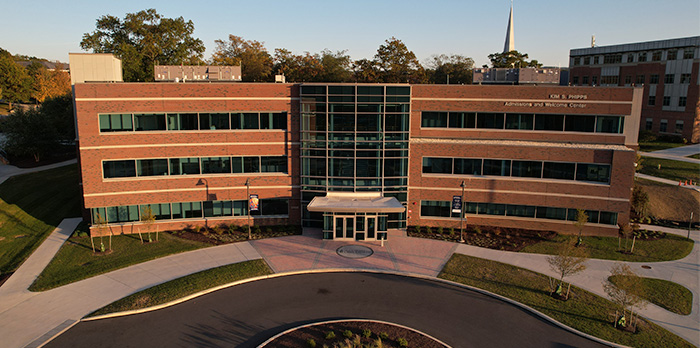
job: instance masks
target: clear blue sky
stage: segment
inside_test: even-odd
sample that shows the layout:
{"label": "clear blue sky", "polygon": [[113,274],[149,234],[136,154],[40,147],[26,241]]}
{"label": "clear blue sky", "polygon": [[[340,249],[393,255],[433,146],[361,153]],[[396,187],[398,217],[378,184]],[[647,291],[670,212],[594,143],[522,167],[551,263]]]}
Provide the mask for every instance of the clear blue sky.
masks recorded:
{"label": "clear blue sky", "polygon": [[[477,67],[488,62],[487,55],[503,50],[510,0],[459,1],[365,0],[341,1],[322,0],[306,1],[210,1],[174,0],[166,1],[132,0],[110,1],[89,0],[57,1],[36,0],[32,1],[5,1],[0,29],[0,46],[14,54],[22,54],[67,62],[69,52],[83,52],[79,46],[83,34],[95,30],[96,18],[108,14],[121,18],[128,14],[152,7],[166,17],[183,17],[195,24],[194,36],[202,39],[207,49],[205,58],[210,58],[216,39],[225,39],[230,34],[264,42],[271,55],[275,48],[285,48],[295,53],[346,50],[353,59],[372,58],[379,46],[387,39],[394,36],[403,41],[423,63],[433,54],[459,54],[474,58]],[[514,4],[515,46],[518,51],[528,53],[530,57],[550,66],[567,66],[569,49],[590,46],[591,35],[595,34],[598,46],[700,35],[700,0],[602,0],[572,1],[516,0]]]}

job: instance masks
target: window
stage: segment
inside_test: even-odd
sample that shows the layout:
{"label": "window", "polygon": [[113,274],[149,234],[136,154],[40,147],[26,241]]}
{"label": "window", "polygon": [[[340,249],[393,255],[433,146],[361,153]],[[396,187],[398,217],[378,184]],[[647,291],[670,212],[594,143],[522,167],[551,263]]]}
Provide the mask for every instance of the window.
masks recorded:
{"label": "window", "polygon": [[622,54],[607,54],[609,55],[605,55],[603,60],[604,64],[612,64],[621,63],[622,59]]}
{"label": "window", "polygon": [[664,77],[664,83],[666,84],[670,84],[674,83],[675,78],[675,74],[666,74]]}
{"label": "window", "polygon": [[153,204],[141,205],[140,210],[142,217],[146,213],[146,209],[150,208],[151,212],[156,219],[157,220],[171,220],[170,203],[163,203],[161,204]]}
{"label": "window", "polygon": [[624,127],[624,118],[619,116],[596,116],[596,132],[601,133],[615,133],[619,134],[623,133]]}
{"label": "window", "polygon": [[601,211],[600,213],[599,224],[616,225],[617,223],[617,213],[607,212]]}
{"label": "window", "polygon": [[135,122],[135,127],[136,131],[151,131],[166,130],[165,114],[135,114],[134,117]]}
{"label": "window", "polygon": [[258,157],[244,157],[243,160],[243,169],[245,173],[259,173],[260,171],[260,158]]}
{"label": "window", "polygon": [[259,129],[259,113],[232,113],[231,116],[231,129]]}
{"label": "window", "polygon": [[570,180],[574,180],[576,163],[552,162],[545,162],[543,169],[543,177],[546,178],[557,179]]}
{"label": "window", "polygon": [[582,64],[586,65],[590,65],[590,57],[584,57],[583,61],[584,63]]}
{"label": "window", "polygon": [[680,96],[679,99],[678,106],[681,107],[685,107],[687,104],[687,96]]}
{"label": "window", "polygon": [[451,217],[451,202],[447,201],[421,201],[421,216],[446,217]]}
{"label": "window", "polygon": [[580,59],[581,58],[577,57],[573,59],[573,65],[580,65]]}
{"label": "window", "polygon": [[135,160],[118,160],[116,161],[103,161],[103,172],[104,178],[136,177],[135,164]]}
{"label": "window", "polygon": [[582,84],[584,85],[588,85],[589,83],[589,76],[583,76],[582,79]]}
{"label": "window", "polygon": [[136,161],[137,169],[137,176],[155,176],[168,175],[168,159],[143,159]]}
{"label": "window", "polygon": [[180,202],[178,203],[172,203],[172,219],[197,218],[202,218],[202,202]]}
{"label": "window", "polygon": [[449,128],[475,128],[476,118],[476,113],[470,112],[449,112]]}
{"label": "window", "polygon": [[538,161],[526,161],[512,160],[512,177],[520,177],[541,178],[542,174],[542,162]]}
{"label": "window", "polygon": [[579,76],[573,76],[572,80],[572,84],[574,85],[578,85],[579,81]]}
{"label": "window", "polygon": [[270,129],[287,130],[287,112],[279,112],[277,113],[260,113],[260,121],[261,129]]}
{"label": "window", "polygon": [[[406,114],[385,114],[385,130],[390,132],[394,131],[399,132],[409,132],[409,116]],[[381,121],[378,123],[381,124]]]}
{"label": "window", "polygon": [[683,130],[684,122],[683,120],[677,120],[675,126],[675,133],[677,133],[682,134]]}
{"label": "window", "polygon": [[204,201],[203,204],[203,209],[204,217],[211,217],[232,216],[232,201]]}
{"label": "window", "polygon": [[630,54],[632,53],[628,54],[627,53],[627,57],[626,61],[627,63],[631,63],[634,62],[634,54]]}
{"label": "window", "polygon": [[648,98],[648,105],[650,106],[654,106],[655,104],[655,96],[651,95]]}
{"label": "window", "polygon": [[645,130],[652,130],[653,123],[653,119],[651,118],[646,118],[646,121]]}
{"label": "window", "polygon": [[636,83],[639,84],[644,84],[645,82],[645,75],[636,75]]}
{"label": "window", "polygon": [[646,62],[647,60],[647,53],[645,52],[640,52],[638,56],[638,62]]}
{"label": "window", "polygon": [[691,74],[681,74],[680,83],[684,84],[686,83],[690,83],[691,79]]}
{"label": "window", "polygon": [[453,162],[451,158],[437,158],[423,157],[423,173],[433,173],[448,174],[452,174],[452,170]]}
{"label": "window", "polygon": [[139,221],[139,209],[137,205],[130,205],[128,206],[120,206],[108,207],[104,210],[106,210],[107,221],[110,223],[115,223],[126,222]]}
{"label": "window", "polygon": [[670,101],[671,97],[669,96],[664,96],[663,99],[663,106],[670,106]]}
{"label": "window", "polygon": [[565,120],[565,131],[580,132],[594,132],[595,128],[595,124],[596,120],[595,117],[588,116],[566,115]]}
{"label": "window", "polygon": [[660,122],[659,132],[666,132],[667,130],[668,120],[664,119],[663,118]]}
{"label": "window", "polygon": [[564,121],[564,115],[544,114],[535,115],[535,130],[559,131],[563,131]]}
{"label": "window", "polygon": [[202,157],[201,160],[201,164],[202,174],[231,173],[231,157]]}
{"label": "window", "polygon": [[652,61],[660,61],[662,56],[662,51],[654,51],[652,55]]}
{"label": "window", "polygon": [[542,207],[540,206],[536,208],[536,218],[541,219],[547,219],[566,220],[567,209],[565,208]]}
{"label": "window", "polygon": [[110,132],[129,131],[133,131],[132,122],[132,114],[99,114],[100,132]]}
{"label": "window", "polygon": [[504,114],[500,113],[477,113],[477,128],[494,129],[504,129]]}
{"label": "window", "polygon": [[689,48],[684,48],[683,52],[683,59],[694,59],[695,53],[693,48],[687,47]]}
{"label": "window", "polygon": [[506,129],[512,129],[533,130],[533,121],[534,115],[530,114],[506,114]]}
{"label": "window", "polygon": [[288,199],[260,199],[259,209],[257,213],[251,212],[251,215],[263,215],[267,216],[276,215],[289,215],[289,206]]}
{"label": "window", "polygon": [[421,125],[422,127],[441,128],[446,128],[448,123],[448,116],[447,112],[422,112],[422,120]]}
{"label": "window", "polygon": [[280,156],[278,157],[261,157],[261,172],[268,172],[287,173],[287,160],[286,156]]}
{"label": "window", "polygon": [[631,75],[626,75],[625,78],[625,84],[627,85],[631,84],[632,79]]}
{"label": "window", "polygon": [[200,174],[199,158],[172,158],[169,160],[170,164],[170,175],[177,175]]}
{"label": "window", "polygon": [[610,173],[610,165],[590,164],[584,164],[581,163],[577,164],[576,181],[588,181],[605,183],[609,183]]}
{"label": "window", "polygon": [[598,84],[597,80],[598,82],[598,76],[592,76],[591,80],[591,84],[593,85],[597,85]]}
{"label": "window", "polygon": [[199,113],[199,122],[200,130],[209,130],[226,129],[230,129],[229,124],[229,113]]}
{"label": "window", "polygon": [[475,159],[455,158],[454,161],[454,174],[471,175],[481,175],[482,159]]}
{"label": "window", "polygon": [[599,64],[599,56],[594,56],[593,59],[593,64],[596,65],[594,64]]}
{"label": "window", "polygon": [[676,50],[669,50],[667,53],[667,60],[675,60],[677,59],[677,55],[678,51]]}
{"label": "window", "polygon": [[505,176],[510,176],[510,168],[511,160],[488,159],[484,159],[483,171],[484,175]]}
{"label": "window", "polygon": [[193,113],[181,113],[179,114],[175,113],[173,114],[167,114],[168,130],[195,130],[199,129],[198,123],[198,119],[197,114]]}
{"label": "window", "polygon": [[601,84],[608,84],[617,85],[619,82],[619,77],[617,76],[602,76],[601,79]]}
{"label": "window", "polygon": [[650,74],[650,79],[649,83],[652,84],[658,84],[659,80],[659,75],[657,74],[652,74],[651,76]]}
{"label": "window", "polygon": [[506,216],[528,217],[533,218],[535,217],[535,206],[519,205],[507,205],[506,212]]}

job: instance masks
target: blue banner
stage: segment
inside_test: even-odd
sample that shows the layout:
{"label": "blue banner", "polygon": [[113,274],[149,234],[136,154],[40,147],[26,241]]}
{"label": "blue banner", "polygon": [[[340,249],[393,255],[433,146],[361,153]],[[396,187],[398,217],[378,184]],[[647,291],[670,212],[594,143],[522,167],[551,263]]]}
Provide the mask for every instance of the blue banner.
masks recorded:
{"label": "blue banner", "polygon": [[461,196],[453,196],[452,205],[452,213],[461,213],[462,209],[462,201]]}

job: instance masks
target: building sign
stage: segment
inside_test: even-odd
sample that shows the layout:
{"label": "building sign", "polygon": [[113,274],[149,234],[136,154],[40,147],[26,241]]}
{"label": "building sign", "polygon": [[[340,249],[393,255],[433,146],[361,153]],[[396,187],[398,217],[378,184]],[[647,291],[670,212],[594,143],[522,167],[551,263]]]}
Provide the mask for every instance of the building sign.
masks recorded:
{"label": "building sign", "polygon": [[252,211],[258,211],[259,209],[259,200],[258,195],[254,194],[251,194],[249,197],[249,210]]}
{"label": "building sign", "polygon": [[587,105],[579,102],[568,102],[571,101],[581,101],[589,99],[587,95],[570,94],[551,94],[547,97],[550,99],[560,100],[555,102],[507,102],[509,101],[504,102],[504,106],[517,107],[541,107],[564,108],[585,108]]}
{"label": "building sign", "polygon": [[461,213],[462,209],[462,203],[461,196],[453,196],[452,205],[452,213]]}

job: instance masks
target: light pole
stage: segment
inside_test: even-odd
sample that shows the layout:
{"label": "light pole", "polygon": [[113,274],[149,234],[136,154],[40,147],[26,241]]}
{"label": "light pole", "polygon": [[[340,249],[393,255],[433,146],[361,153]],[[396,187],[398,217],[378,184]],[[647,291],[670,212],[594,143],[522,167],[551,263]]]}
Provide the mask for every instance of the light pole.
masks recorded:
{"label": "light pole", "polygon": [[463,180],[460,185],[461,189],[462,189],[461,198],[461,209],[460,213],[461,225],[460,238],[460,242],[463,243],[465,242],[463,237],[464,227],[464,210],[465,212],[464,206],[465,202],[464,201],[464,194],[465,184],[464,180]]}
{"label": "light pole", "polygon": [[[206,204],[206,202],[210,200],[208,182],[206,179],[200,178],[196,184],[196,186],[200,186],[205,185],[206,187],[206,198],[204,203],[202,204]],[[205,221],[205,228],[208,228],[208,222],[205,215],[204,219]]]}
{"label": "light pole", "polygon": [[248,238],[250,241],[251,237],[250,214],[250,197],[249,192],[250,182],[248,178],[247,177],[245,184],[246,188],[246,194],[247,216],[248,234]]}

